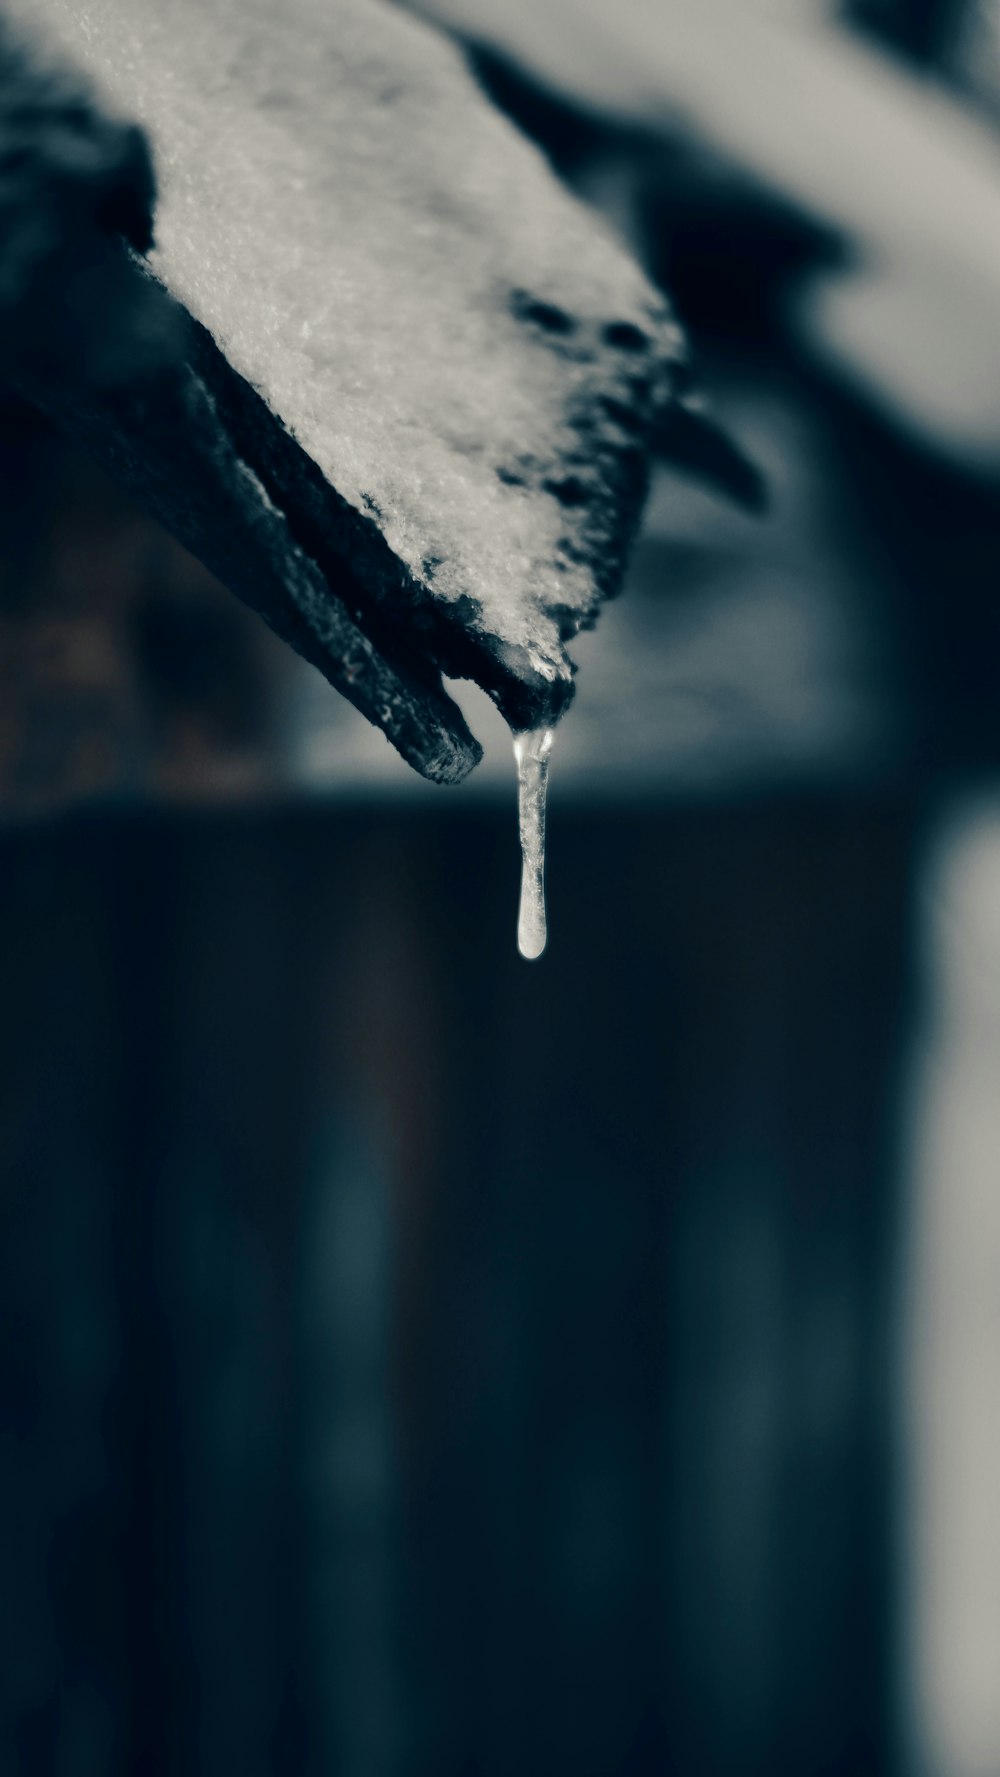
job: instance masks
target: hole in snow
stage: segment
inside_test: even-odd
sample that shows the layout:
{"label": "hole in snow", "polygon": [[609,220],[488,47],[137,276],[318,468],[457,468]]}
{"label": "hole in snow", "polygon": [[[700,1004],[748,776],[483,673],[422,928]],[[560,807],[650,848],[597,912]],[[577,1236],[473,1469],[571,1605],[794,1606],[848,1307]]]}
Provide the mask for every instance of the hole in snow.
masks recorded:
{"label": "hole in snow", "polygon": [[644,351],[649,344],[648,336],[637,326],[630,322],[618,321],[607,324],[603,330],[603,338],[606,344],[612,347],[627,351]]}
{"label": "hole in snow", "polygon": [[574,331],[576,324],[572,317],[556,305],[535,297],[522,290],[514,290],[511,299],[511,310],[518,319],[531,323],[552,334],[567,335]]}

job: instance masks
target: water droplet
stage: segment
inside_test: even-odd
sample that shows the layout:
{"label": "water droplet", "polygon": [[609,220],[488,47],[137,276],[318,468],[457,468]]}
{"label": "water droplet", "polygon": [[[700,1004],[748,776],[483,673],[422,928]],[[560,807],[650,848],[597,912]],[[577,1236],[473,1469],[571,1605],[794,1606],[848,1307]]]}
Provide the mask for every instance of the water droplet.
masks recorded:
{"label": "water droplet", "polygon": [[545,828],[548,758],[553,739],[552,729],[544,728],[517,734],[514,739],[514,751],[518,774],[518,802],[522,868],[518,929],[518,947],[522,955],[529,960],[539,958],[545,947],[547,934],[544,892]]}

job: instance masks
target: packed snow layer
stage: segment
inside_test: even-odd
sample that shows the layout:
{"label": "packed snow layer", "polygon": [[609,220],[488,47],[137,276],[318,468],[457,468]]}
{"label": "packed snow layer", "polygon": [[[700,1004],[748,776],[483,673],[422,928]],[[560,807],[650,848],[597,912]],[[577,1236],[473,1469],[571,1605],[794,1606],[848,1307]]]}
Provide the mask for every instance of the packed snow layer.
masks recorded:
{"label": "packed snow layer", "polygon": [[47,23],[122,115],[137,119],[151,135],[160,191],[152,265],[343,499],[380,532],[406,570],[404,592],[431,619],[431,653],[448,670],[478,676],[512,718],[521,712],[512,682],[533,686],[538,716],[565,703],[571,671],[563,645],[615,588],[643,492],[643,442],[647,425],[668,394],[681,341],[658,296],[600,224],[562,190],[539,156],[483,98],[457,50],[430,27],[373,0],[110,0],[30,0],[30,20]]}

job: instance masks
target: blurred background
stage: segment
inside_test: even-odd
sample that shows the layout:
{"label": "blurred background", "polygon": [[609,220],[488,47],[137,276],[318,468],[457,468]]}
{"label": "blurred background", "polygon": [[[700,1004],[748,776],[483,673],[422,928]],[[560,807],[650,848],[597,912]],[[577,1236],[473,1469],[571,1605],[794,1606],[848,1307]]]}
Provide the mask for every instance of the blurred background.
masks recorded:
{"label": "blurred background", "polygon": [[660,463],[625,596],[578,646],[579,695],[553,750],[549,837],[550,949],[530,966],[514,947],[518,862],[510,738],[483,696],[457,691],[488,758],[461,790],[434,790],[164,533],[12,394],[0,405],[0,1637],[0,1771],[16,1777],[785,1777],[996,1777],[1000,1770],[1000,315],[1000,7],[992,0],[618,0],[442,0],[425,9],[461,36],[484,84],[676,297],[713,411],[768,477],[770,512],[754,517]]}

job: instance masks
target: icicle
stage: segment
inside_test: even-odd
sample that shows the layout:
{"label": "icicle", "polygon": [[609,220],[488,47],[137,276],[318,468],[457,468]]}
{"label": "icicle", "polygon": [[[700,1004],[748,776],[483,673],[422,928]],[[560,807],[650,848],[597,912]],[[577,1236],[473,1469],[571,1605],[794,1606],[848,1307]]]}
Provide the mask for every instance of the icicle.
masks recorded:
{"label": "icicle", "polygon": [[548,758],[553,738],[552,729],[545,728],[518,734],[514,739],[514,751],[518,773],[518,798],[520,838],[522,853],[522,872],[518,927],[518,949],[526,959],[537,959],[544,950],[547,937],[544,886],[546,793],[548,773]]}

